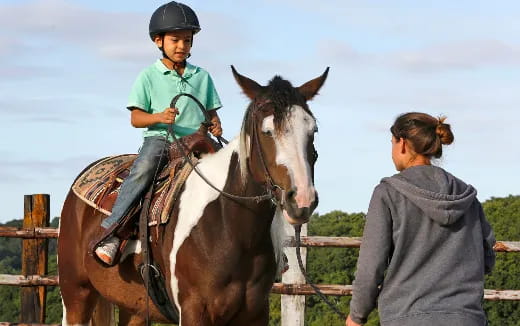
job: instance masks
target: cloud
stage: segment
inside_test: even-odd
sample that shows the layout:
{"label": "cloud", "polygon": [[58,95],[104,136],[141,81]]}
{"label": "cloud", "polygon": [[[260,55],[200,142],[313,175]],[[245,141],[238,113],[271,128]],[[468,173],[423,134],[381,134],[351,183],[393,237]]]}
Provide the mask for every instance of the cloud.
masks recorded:
{"label": "cloud", "polygon": [[[82,48],[108,60],[120,60],[130,62],[142,62],[156,55],[158,51],[149,38],[148,33],[149,13],[110,12],[91,9],[81,5],[61,0],[40,0],[26,3],[0,6],[0,29],[9,34],[16,33],[23,36],[24,42],[17,42],[6,39],[0,39],[0,55],[24,54],[24,48],[35,46],[31,44],[34,37],[39,38],[39,47],[44,47],[50,43],[56,48],[73,46]],[[227,56],[235,51],[227,47],[222,47],[221,36],[226,35],[237,44],[246,45],[246,39],[236,27],[241,24],[235,19],[226,15],[201,11],[199,15],[205,26],[212,26],[195,37],[195,50],[215,59]],[[221,56],[214,56],[215,49],[219,49]],[[18,18],[20,12],[24,12],[24,20]]]}
{"label": "cloud", "polygon": [[479,69],[488,67],[495,68],[520,66],[520,44],[509,44],[503,41],[495,40],[466,40],[425,46],[415,50],[381,51],[377,54],[359,50],[345,41],[337,40],[323,40],[319,42],[319,50],[324,49],[324,59],[328,62],[341,66],[347,65],[356,67],[367,66],[379,67],[385,69],[396,69],[407,72],[418,73],[453,72]]}
{"label": "cloud", "polygon": [[412,72],[434,72],[450,70],[459,70],[476,69],[489,66],[515,66],[520,65],[520,47],[517,45],[510,45],[498,40],[474,40],[472,41],[465,41],[445,43],[427,47],[417,51],[399,52],[394,54],[392,60],[396,66]]}
{"label": "cloud", "polygon": [[72,175],[79,172],[91,162],[92,162],[99,158],[92,156],[79,156],[67,158],[60,160],[49,160],[36,158],[26,159],[15,159],[5,155],[0,160],[0,169],[1,173],[0,178],[4,183],[4,184],[16,182],[26,182],[31,181],[28,179],[48,179],[48,178],[69,180]]}
{"label": "cloud", "polygon": [[[33,78],[38,77],[47,77],[52,75],[56,76],[56,71],[47,67],[40,66],[36,66],[32,64],[11,64],[5,65],[0,65],[0,83],[13,83],[14,81],[25,80],[29,77]],[[6,62],[9,61],[10,58],[17,57],[17,55],[14,48],[6,51],[3,59],[0,52],[0,58]],[[21,52],[24,51],[21,49],[17,49]]]}
{"label": "cloud", "polygon": [[369,61],[370,57],[368,54],[363,54],[357,50],[349,44],[343,41],[331,39],[327,40],[324,39],[318,42],[316,54],[317,57],[324,57],[324,62],[335,62],[345,64],[358,64]]}
{"label": "cloud", "polygon": [[[19,173],[13,173],[10,171],[4,170],[3,167],[1,171],[0,169],[0,181],[1,179],[3,185],[11,184],[26,183],[30,182],[30,178],[28,178],[25,174]],[[2,167],[1,163],[0,167]]]}
{"label": "cloud", "polygon": [[[0,27],[5,33],[10,34],[16,33],[23,36],[25,46],[31,46],[34,37],[39,37],[40,46],[44,47],[50,43],[55,43],[57,49],[61,46],[66,47],[72,45],[91,50],[104,57],[132,60],[138,60],[142,59],[147,33],[147,21],[143,15],[121,12],[105,12],[94,10],[69,2],[57,0],[42,0],[26,3],[0,6]],[[23,47],[18,44],[7,44],[11,50],[16,47],[18,53],[23,53]],[[129,49],[124,56],[116,55],[121,53],[117,48],[127,49],[129,43],[134,49]],[[19,19],[20,13],[24,14],[24,19]]]}
{"label": "cloud", "polygon": [[0,36],[0,57],[4,57],[6,58],[20,50],[24,50],[25,48],[21,42],[14,38],[5,36]]}
{"label": "cloud", "polygon": [[[70,123],[94,116],[94,114],[91,110],[87,110],[84,105],[85,100],[71,96],[62,96],[57,96],[18,98],[12,101],[8,101],[5,99],[0,99],[0,112],[5,119],[9,119],[38,122],[49,122]],[[74,108],[72,111],[70,108]]]}

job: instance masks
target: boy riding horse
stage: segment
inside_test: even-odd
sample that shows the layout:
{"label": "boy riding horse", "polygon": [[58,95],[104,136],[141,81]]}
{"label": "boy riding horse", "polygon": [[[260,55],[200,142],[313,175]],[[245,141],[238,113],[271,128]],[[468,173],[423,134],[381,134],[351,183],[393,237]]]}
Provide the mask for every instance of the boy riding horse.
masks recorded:
{"label": "boy riding horse", "polygon": [[[137,78],[132,88],[127,106],[131,113],[131,125],[137,128],[148,128],[143,132],[144,140],[137,158],[131,167],[129,176],[123,182],[110,216],[104,219],[101,225],[105,230],[110,229],[124,217],[135,202],[139,200],[154,178],[155,172],[161,169],[168,161],[165,148],[174,138],[168,134],[168,126],[175,123],[174,136],[178,138],[195,133],[205,118],[194,102],[185,97],[179,99],[175,108],[169,107],[171,98],[181,93],[191,94],[203,104],[208,112],[212,124],[208,130],[216,137],[223,135],[217,111],[222,105],[209,72],[197,66],[190,64],[186,59],[190,57],[193,41],[193,36],[201,30],[196,13],[187,5],[173,1],[159,7],[152,15],[149,26],[149,35],[162,53],[163,58],[143,70]],[[121,240],[113,234],[98,245],[94,254],[108,266],[113,265]]]}

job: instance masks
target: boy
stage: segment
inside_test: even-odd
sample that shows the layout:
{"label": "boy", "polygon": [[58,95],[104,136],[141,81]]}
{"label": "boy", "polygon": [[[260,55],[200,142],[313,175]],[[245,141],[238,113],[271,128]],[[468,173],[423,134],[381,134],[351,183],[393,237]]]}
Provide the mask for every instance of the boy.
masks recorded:
{"label": "boy", "polygon": [[[134,83],[127,107],[131,112],[131,125],[137,128],[148,128],[143,133],[144,141],[137,158],[131,167],[129,176],[124,180],[110,216],[104,219],[101,226],[107,230],[124,216],[133,203],[141,197],[153,180],[156,171],[167,163],[167,152],[164,148],[172,141],[172,137],[166,138],[169,124],[175,123],[174,133],[177,138],[196,132],[204,118],[194,101],[186,97],[180,97],[174,109],[169,107],[171,99],[179,93],[188,93],[196,97],[207,109],[213,125],[208,130],[215,136],[222,136],[222,130],[217,111],[222,105],[209,73],[199,67],[190,64],[186,60],[190,55],[194,34],[200,31],[199,21],[194,11],[186,5],[173,1],[158,8],[152,15],[149,26],[150,37],[162,53],[163,58],[143,70]],[[119,238],[112,236],[100,244],[95,251],[98,258],[110,267],[121,243]]]}

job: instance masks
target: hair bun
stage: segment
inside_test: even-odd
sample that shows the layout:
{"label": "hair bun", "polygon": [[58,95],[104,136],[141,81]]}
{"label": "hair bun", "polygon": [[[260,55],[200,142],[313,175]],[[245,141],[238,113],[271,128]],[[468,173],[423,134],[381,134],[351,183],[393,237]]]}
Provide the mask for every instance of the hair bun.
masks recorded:
{"label": "hair bun", "polygon": [[451,144],[454,140],[454,137],[449,124],[444,123],[445,119],[446,121],[446,116],[442,116],[438,118],[438,123],[436,129],[436,133],[440,140],[441,144],[447,145]]}

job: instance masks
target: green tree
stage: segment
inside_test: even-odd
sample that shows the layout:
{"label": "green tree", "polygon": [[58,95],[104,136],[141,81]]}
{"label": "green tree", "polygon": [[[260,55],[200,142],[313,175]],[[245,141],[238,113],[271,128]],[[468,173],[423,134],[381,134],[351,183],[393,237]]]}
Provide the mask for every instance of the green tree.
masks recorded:
{"label": "green tree", "polygon": [[[510,196],[503,198],[493,198],[483,203],[483,207],[487,218],[492,226],[497,240],[510,241],[520,241],[520,196]],[[507,289],[520,290],[520,253],[501,253],[499,252],[494,270],[486,278],[485,289]],[[511,326],[520,324],[520,301],[485,301],[484,306],[491,325],[498,325]]]}

